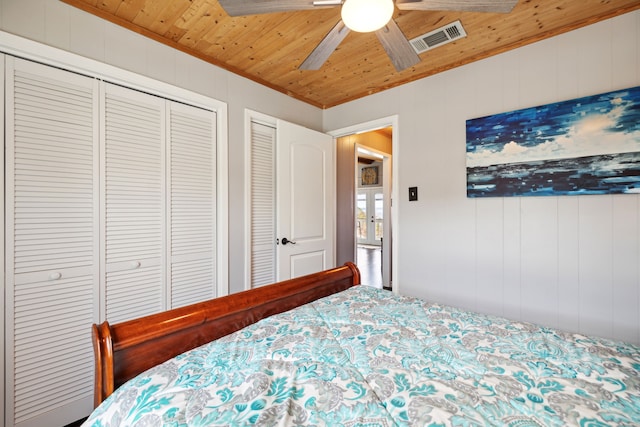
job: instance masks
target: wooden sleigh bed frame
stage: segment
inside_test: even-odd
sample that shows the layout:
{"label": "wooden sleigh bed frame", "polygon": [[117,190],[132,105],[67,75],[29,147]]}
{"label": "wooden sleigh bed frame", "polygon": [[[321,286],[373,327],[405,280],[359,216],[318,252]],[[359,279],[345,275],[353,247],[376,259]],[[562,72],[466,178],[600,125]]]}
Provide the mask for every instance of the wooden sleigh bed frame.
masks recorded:
{"label": "wooden sleigh bed frame", "polygon": [[94,407],[98,405],[123,383],[148,369],[187,351],[241,329],[262,319],[294,308],[360,284],[360,273],[355,264],[347,262],[344,266],[198,303],[112,325],[107,321],[91,326],[95,360]]}

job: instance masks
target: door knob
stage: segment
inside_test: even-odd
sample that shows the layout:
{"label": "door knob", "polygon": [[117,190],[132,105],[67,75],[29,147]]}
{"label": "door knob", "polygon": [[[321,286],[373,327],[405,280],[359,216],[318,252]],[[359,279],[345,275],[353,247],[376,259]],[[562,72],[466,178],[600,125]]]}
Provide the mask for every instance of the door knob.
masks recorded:
{"label": "door knob", "polygon": [[285,245],[289,243],[293,244],[297,244],[295,243],[297,242],[287,239],[285,236],[281,241],[283,245]]}

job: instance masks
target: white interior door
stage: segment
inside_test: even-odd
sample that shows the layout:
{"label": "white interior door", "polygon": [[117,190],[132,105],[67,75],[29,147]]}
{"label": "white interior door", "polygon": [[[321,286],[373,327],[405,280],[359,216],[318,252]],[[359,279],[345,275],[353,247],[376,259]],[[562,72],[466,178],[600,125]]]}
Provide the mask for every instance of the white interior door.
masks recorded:
{"label": "white interior door", "polygon": [[92,375],[92,350],[88,333],[90,324],[95,321],[96,294],[94,285],[98,278],[98,252],[96,244],[98,231],[98,195],[97,80],[16,58],[7,57],[6,83],[6,270],[6,356],[6,403],[0,403],[6,410],[6,416],[0,415],[5,425],[18,427],[65,425],[86,415],[91,407]]}
{"label": "white interior door", "polygon": [[167,297],[169,308],[179,307],[216,297],[216,275],[217,267],[216,240],[217,236],[216,195],[216,113],[211,111],[176,102],[168,102],[167,163],[167,184],[168,244],[167,278],[170,287]]}
{"label": "white interior door", "polygon": [[165,99],[112,84],[103,84],[102,153],[105,165],[102,171],[104,230],[104,272],[105,318],[114,323],[161,311],[165,308],[166,273],[164,267],[166,262],[165,209],[165,150],[166,134]]}
{"label": "white interior door", "polygon": [[332,136],[283,121],[277,120],[277,208],[277,256],[278,260],[277,279],[283,280],[327,269],[334,266],[334,220],[335,190],[334,185],[335,165]]}

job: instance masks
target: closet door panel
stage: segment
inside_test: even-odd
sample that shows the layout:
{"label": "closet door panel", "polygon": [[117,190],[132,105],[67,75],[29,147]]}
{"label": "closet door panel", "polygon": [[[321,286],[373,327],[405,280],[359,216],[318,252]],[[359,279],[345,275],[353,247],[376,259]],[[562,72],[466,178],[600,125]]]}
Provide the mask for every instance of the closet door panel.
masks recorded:
{"label": "closet door panel", "polygon": [[163,266],[165,246],[164,224],[164,142],[165,138],[164,99],[110,84],[104,84],[103,108],[104,114],[102,150],[104,159],[103,183],[104,205],[104,241],[106,318],[113,323],[164,310],[164,281]]}
{"label": "closet door panel", "polygon": [[276,208],[275,153],[276,128],[260,123],[252,122],[251,127],[251,244],[251,287],[258,287],[276,282]]}
{"label": "closet door panel", "polygon": [[169,263],[171,282],[170,300],[172,308],[189,304],[215,297],[215,275],[216,185],[216,118],[215,113],[197,108],[168,101],[169,109],[169,135],[168,152],[170,171],[169,177],[170,259]]}
{"label": "closet door panel", "polygon": [[87,327],[95,320],[95,284],[98,278],[97,247],[98,223],[97,126],[98,86],[93,79],[30,62],[8,57],[6,72],[6,136],[7,314],[8,361],[7,390],[14,395],[8,397],[7,425],[41,425],[58,422],[65,425],[90,408],[90,398],[93,386],[92,353]]}

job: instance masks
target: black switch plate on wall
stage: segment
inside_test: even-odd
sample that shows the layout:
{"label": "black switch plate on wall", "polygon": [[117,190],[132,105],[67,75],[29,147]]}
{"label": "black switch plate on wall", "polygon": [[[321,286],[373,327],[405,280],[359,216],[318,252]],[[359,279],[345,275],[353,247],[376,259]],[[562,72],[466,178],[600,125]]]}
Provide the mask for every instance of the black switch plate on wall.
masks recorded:
{"label": "black switch plate on wall", "polygon": [[409,187],[409,201],[417,201],[418,199],[418,187]]}

